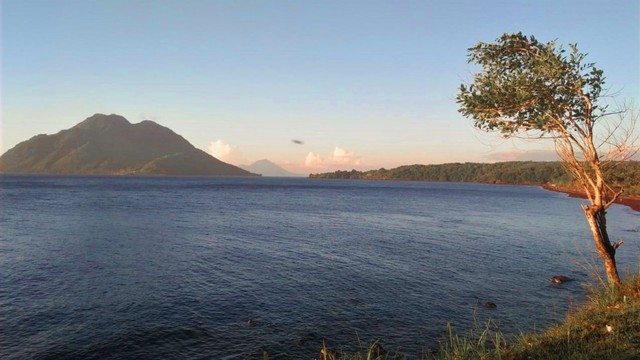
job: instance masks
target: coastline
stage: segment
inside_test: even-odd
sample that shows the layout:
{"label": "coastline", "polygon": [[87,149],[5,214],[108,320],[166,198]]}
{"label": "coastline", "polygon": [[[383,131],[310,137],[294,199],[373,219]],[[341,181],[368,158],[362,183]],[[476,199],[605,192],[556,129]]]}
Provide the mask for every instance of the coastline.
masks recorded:
{"label": "coastline", "polygon": [[[640,196],[623,196],[616,200],[616,204],[618,204],[630,207],[634,211],[640,212]],[[582,192],[573,190],[569,190],[561,188],[556,187],[548,184],[544,184],[540,186],[545,190],[563,193],[567,194],[569,197],[587,199],[586,195]]]}

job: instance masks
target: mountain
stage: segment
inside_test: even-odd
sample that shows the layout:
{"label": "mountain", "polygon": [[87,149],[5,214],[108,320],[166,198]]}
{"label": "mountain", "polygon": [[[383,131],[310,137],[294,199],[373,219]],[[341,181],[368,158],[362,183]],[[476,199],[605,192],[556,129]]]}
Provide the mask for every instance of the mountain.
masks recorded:
{"label": "mountain", "polygon": [[240,165],[240,167],[247,171],[265,176],[276,177],[292,177],[305,176],[298,174],[292,173],[279,166],[272,162],[266,159],[265,159],[254,162],[250,165]]}
{"label": "mountain", "polygon": [[132,124],[122,116],[114,115],[95,114],[73,127],[53,135],[38,135],[15,146],[0,157],[0,172],[9,173],[103,174],[139,174],[194,175],[249,176],[255,174],[223,162],[196,148],[181,136],[171,130],[152,121],[146,120],[136,124]]}

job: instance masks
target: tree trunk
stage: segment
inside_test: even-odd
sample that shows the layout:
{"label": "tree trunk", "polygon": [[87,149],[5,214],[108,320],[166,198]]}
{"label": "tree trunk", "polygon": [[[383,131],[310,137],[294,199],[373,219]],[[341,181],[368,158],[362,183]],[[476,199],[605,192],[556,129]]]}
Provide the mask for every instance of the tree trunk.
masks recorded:
{"label": "tree trunk", "polygon": [[621,281],[617,269],[615,258],[616,248],[611,244],[606,227],[606,212],[604,207],[595,205],[589,206],[583,205],[584,212],[593,236],[596,249],[598,253],[603,260],[605,269],[609,284],[616,286],[620,285]]}

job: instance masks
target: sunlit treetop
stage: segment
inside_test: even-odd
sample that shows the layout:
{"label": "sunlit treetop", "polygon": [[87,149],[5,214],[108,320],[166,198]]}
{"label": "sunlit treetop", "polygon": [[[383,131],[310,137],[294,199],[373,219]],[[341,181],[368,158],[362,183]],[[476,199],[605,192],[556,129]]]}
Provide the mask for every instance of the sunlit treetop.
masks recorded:
{"label": "sunlit treetop", "polygon": [[596,68],[594,63],[582,63],[587,55],[579,52],[575,44],[570,44],[568,50],[556,45],[555,41],[541,43],[533,36],[528,37],[520,33],[503,35],[493,43],[481,42],[470,48],[468,62],[480,65],[482,70],[474,75],[472,83],[461,85],[457,100],[460,105],[459,111],[465,116],[473,118],[476,127],[487,131],[498,130],[507,137],[523,131],[538,130],[541,135],[553,135],[557,132],[574,131],[591,131],[594,121],[604,115],[605,107],[599,108],[596,103],[601,96],[605,80],[602,70]]}

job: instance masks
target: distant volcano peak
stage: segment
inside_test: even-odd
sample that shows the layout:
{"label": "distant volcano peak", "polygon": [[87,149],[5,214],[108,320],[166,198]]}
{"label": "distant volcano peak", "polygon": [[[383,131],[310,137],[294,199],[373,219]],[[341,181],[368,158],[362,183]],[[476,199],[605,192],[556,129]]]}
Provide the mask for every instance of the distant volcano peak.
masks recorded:
{"label": "distant volcano peak", "polygon": [[266,159],[262,159],[255,162],[250,165],[240,165],[240,167],[244,169],[253,173],[260,174],[264,176],[285,177],[290,177],[305,176],[298,174],[292,173],[272,162]]}

